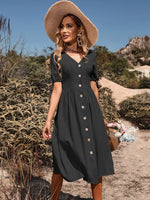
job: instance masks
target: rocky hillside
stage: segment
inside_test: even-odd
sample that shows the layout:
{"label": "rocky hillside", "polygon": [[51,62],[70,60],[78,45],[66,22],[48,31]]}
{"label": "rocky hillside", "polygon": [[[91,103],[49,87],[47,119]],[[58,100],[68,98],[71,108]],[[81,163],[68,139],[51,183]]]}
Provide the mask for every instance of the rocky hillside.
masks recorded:
{"label": "rocky hillside", "polygon": [[128,62],[134,66],[141,65],[149,65],[150,67],[150,36],[145,35],[145,36],[140,37],[136,37],[132,39],[130,39],[129,43],[125,46],[127,47],[122,48],[119,50],[115,52],[118,56],[125,58],[127,58]]}

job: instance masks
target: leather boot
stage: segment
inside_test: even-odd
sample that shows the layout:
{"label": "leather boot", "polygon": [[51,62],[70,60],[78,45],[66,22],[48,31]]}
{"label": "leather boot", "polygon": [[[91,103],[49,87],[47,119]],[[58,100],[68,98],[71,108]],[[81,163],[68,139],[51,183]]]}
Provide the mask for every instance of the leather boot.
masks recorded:
{"label": "leather boot", "polygon": [[91,183],[92,194],[93,196],[93,200],[102,200],[102,177],[99,177],[98,181],[99,179],[99,183],[97,184],[93,184]]}
{"label": "leather boot", "polygon": [[58,200],[59,198],[60,193],[63,181],[63,176],[62,178],[61,174],[54,174],[54,172],[52,176],[51,187],[51,191],[50,200]]}

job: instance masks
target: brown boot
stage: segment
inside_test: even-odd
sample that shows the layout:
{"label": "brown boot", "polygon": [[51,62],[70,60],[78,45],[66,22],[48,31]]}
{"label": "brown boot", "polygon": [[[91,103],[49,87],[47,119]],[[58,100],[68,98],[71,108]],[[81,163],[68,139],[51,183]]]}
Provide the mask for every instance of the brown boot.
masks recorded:
{"label": "brown boot", "polygon": [[61,174],[54,174],[54,172],[52,176],[51,187],[51,191],[50,200],[58,200],[59,198],[60,193],[63,181],[63,176],[62,178]]}
{"label": "brown boot", "polygon": [[102,177],[101,177],[97,180],[99,180],[99,183],[97,184],[93,184],[91,183],[92,194],[93,196],[93,200],[102,200]]}

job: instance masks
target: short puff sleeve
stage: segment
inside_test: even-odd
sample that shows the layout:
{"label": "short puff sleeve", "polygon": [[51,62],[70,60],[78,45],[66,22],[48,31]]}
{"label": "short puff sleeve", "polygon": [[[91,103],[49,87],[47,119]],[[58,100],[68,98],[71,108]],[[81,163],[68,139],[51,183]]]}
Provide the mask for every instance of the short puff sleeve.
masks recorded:
{"label": "short puff sleeve", "polygon": [[52,53],[50,57],[50,63],[51,73],[51,77],[52,83],[57,82],[62,82],[62,78],[60,76],[58,72],[58,68],[59,68],[58,64],[54,61],[53,56],[54,53]]}

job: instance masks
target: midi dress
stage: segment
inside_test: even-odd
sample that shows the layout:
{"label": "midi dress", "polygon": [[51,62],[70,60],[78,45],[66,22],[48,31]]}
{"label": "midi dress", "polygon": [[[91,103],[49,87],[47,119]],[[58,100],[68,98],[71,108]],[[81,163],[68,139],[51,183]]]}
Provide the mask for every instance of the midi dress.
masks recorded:
{"label": "midi dress", "polygon": [[[114,166],[108,138],[104,121],[103,115],[96,97],[90,85],[90,81],[95,81],[97,84],[98,78],[98,71],[96,61],[96,53],[93,49],[89,49],[87,54],[88,62],[84,56],[80,62],[76,61],[64,51],[61,52],[62,59],[59,62],[62,68],[62,79],[58,72],[58,66],[53,57],[54,52],[52,52],[50,57],[51,63],[51,75],[52,85],[55,82],[62,82],[62,90],[54,119],[54,126],[52,136],[53,174],[61,174],[66,181],[72,182],[81,178],[88,183],[98,183],[98,178],[106,175],[110,175],[114,174]],[[56,54],[55,58],[56,62],[58,58]]]}

